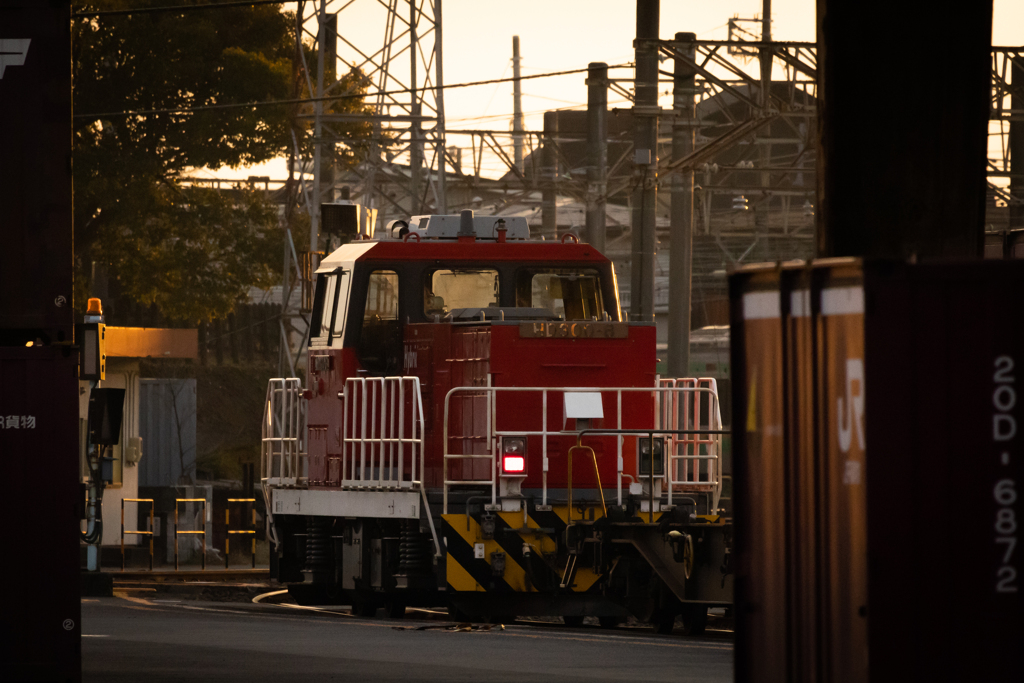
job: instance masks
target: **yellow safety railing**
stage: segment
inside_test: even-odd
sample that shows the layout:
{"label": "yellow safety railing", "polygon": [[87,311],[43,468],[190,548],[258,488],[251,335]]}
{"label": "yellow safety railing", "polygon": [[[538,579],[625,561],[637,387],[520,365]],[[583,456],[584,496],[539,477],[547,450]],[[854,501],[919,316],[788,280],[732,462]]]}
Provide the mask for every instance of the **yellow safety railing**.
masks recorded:
{"label": "yellow safety railing", "polygon": [[[121,499],[121,530],[120,543],[121,547],[122,571],[125,571],[125,549],[124,538],[126,534],[143,535],[149,535],[149,551],[150,557],[149,568],[152,572],[154,564],[154,503],[153,499],[132,499]],[[124,522],[125,518],[125,502],[143,503],[146,502],[150,503],[149,520],[149,531],[126,531]]]}
{"label": "yellow safety railing", "polygon": [[[255,568],[256,538],[256,521],[255,498],[238,498],[232,499],[227,499],[228,507],[225,511],[226,536],[225,541],[225,567],[227,570],[230,566],[230,536],[233,534],[246,534],[251,535],[251,558],[252,568]],[[247,530],[230,530],[230,503],[250,503],[251,519],[252,528]]]}
{"label": "yellow safety railing", "polygon": [[[175,556],[175,570],[177,571],[179,567],[179,551],[178,534],[202,535],[202,569],[205,570],[206,548],[206,533],[205,529],[206,513],[206,506],[207,500],[204,498],[179,498],[175,500],[174,534]],[[203,530],[189,530],[181,531],[178,527],[178,523],[179,503],[201,502],[203,504],[202,511],[202,516]]]}

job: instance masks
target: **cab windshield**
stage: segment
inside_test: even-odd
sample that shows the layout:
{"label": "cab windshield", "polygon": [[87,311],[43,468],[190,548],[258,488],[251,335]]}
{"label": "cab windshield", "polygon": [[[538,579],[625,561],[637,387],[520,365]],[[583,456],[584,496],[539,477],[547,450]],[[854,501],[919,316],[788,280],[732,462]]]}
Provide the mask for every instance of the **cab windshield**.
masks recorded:
{"label": "cab windshield", "polygon": [[591,269],[542,268],[521,269],[517,275],[516,288],[516,307],[527,307],[547,309],[554,315],[566,320],[586,321],[604,319],[604,309],[600,276],[599,271]]}
{"label": "cab windshield", "polygon": [[499,284],[498,271],[491,269],[479,269],[461,268],[436,270],[428,274],[424,286],[424,312],[427,316],[444,315],[455,309],[495,307],[499,305]]}

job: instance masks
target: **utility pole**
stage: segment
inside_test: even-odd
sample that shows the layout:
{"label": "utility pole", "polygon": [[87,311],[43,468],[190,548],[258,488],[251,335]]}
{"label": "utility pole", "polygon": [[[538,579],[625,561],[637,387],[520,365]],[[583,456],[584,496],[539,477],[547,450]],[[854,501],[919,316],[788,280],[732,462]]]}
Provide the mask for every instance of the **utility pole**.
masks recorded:
{"label": "utility pole", "polygon": [[[669,313],[667,373],[669,377],[689,377],[689,356],[691,321],[692,276],[693,194],[694,181],[692,170],[672,174],[671,195],[669,272]],[[677,58],[674,65],[673,88],[672,156],[674,161],[684,158],[694,150],[696,72],[688,63]],[[676,49],[692,61],[696,54],[696,35],[692,33],[675,33]]]}
{"label": "utility pole", "polygon": [[317,62],[317,87],[316,94],[317,100],[314,106],[315,117],[314,126],[314,139],[313,200],[308,208],[310,219],[310,244],[309,248],[311,263],[310,272],[314,272],[318,265],[317,258],[320,215],[320,203],[322,191],[322,127],[323,105],[321,98],[324,92],[325,80],[325,47],[327,29],[326,10],[326,0],[320,0],[318,15]]}
{"label": "utility pole", "polygon": [[513,127],[514,161],[516,167],[521,173],[523,169],[523,154],[524,150],[523,131],[524,127],[523,120],[521,84],[521,72],[520,39],[516,34],[513,38],[513,92],[514,106]]}
{"label": "utility pole", "polygon": [[543,122],[544,144],[542,150],[542,205],[542,237],[547,238],[557,238],[557,185],[559,165],[556,144],[556,138],[558,134],[558,112],[549,111],[544,113]]}
{"label": "utility pole", "polygon": [[436,214],[447,214],[446,183],[446,163],[445,159],[446,149],[445,118],[443,91],[444,90],[442,48],[443,39],[442,30],[442,0],[435,0],[434,4],[435,40],[435,77],[436,89],[435,93],[436,123],[435,131],[437,167],[436,202]]}
{"label": "utility pole", "polygon": [[[410,128],[410,193],[411,197],[410,216],[423,213],[420,201],[422,183],[421,176],[423,161],[423,135],[420,117],[422,113],[420,99],[415,88],[410,91],[412,118]],[[411,81],[414,85],[417,81],[417,61],[418,55],[417,16],[416,0],[409,0],[410,14],[410,23],[409,27],[411,44],[410,57],[410,67]]]}
{"label": "utility pole", "polygon": [[635,55],[634,153],[632,205],[631,295],[630,318],[635,321],[654,322],[654,287],[657,169],[658,83],[658,43],[660,6],[658,0],[637,0]]}
{"label": "utility pole", "polygon": [[[763,0],[761,7],[761,47],[758,51],[758,58],[761,68],[761,115],[766,116],[771,105],[771,84],[772,50],[769,44],[771,40],[771,0]],[[771,207],[771,198],[768,194],[771,186],[771,172],[762,171],[758,174],[761,187],[761,197],[754,209],[754,223],[759,233],[767,231],[769,211]],[[763,169],[771,167],[771,142],[763,138],[758,145],[758,165]],[[771,138],[771,126],[763,135],[767,138]],[[757,111],[751,115],[758,115]]]}
{"label": "utility pole", "polygon": [[605,222],[606,218],[607,168],[607,104],[608,70],[607,64],[598,62],[588,64],[587,154],[588,152],[587,175],[588,184],[586,198],[586,241],[595,247],[599,252],[604,253],[606,246]]}

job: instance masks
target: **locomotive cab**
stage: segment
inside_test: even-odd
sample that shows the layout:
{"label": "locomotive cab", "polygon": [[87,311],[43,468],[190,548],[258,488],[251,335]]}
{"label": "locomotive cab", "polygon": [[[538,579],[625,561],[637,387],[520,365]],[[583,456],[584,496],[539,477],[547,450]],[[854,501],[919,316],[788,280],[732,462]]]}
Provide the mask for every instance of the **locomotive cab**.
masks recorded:
{"label": "locomotive cab", "polygon": [[401,341],[404,324],[485,320],[620,321],[621,315],[613,270],[608,260],[597,260],[595,251],[582,245],[559,245],[570,250],[544,245],[549,255],[541,259],[534,243],[525,248],[509,242],[489,263],[466,247],[447,245],[465,252],[461,259],[437,252],[436,245],[416,243],[385,243],[389,249],[367,253],[362,242],[343,246],[326,258],[317,273],[309,346],[313,349],[352,349],[356,364],[343,372],[380,376],[399,374],[403,370]]}

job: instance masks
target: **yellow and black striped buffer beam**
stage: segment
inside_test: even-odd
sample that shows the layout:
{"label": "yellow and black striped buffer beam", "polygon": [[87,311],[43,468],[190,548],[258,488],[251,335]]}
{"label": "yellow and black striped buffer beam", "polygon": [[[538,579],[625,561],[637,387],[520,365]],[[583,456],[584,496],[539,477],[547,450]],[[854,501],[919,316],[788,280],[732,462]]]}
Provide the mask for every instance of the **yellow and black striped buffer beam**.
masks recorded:
{"label": "yellow and black striped buffer beam", "polygon": [[[494,512],[494,532],[491,538],[485,538],[480,524],[481,514],[443,514],[446,551],[446,576],[449,590],[456,592],[546,592],[559,589],[567,558],[558,556],[558,539],[566,530],[569,510],[564,506],[555,506],[551,511],[511,512]],[[585,592],[594,588],[601,576],[588,567],[574,566],[571,591]]]}

